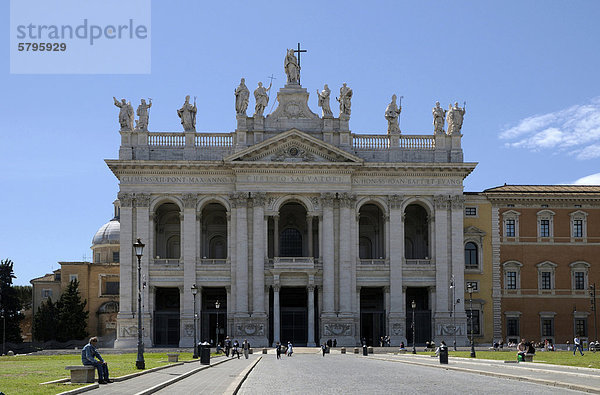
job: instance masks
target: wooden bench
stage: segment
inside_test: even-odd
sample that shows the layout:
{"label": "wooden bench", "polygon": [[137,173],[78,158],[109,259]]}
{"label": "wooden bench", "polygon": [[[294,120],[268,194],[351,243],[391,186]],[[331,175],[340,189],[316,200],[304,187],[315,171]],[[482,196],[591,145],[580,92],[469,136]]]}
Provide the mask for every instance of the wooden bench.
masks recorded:
{"label": "wooden bench", "polygon": [[70,370],[71,378],[71,383],[93,383],[95,380],[95,372],[96,368],[94,366],[84,365],[77,366],[66,366],[64,370]]}
{"label": "wooden bench", "polygon": [[533,359],[535,354],[525,354],[524,357],[524,362],[533,362]]}
{"label": "wooden bench", "polygon": [[168,361],[169,362],[178,362],[178,358],[180,354],[178,353],[167,353]]}

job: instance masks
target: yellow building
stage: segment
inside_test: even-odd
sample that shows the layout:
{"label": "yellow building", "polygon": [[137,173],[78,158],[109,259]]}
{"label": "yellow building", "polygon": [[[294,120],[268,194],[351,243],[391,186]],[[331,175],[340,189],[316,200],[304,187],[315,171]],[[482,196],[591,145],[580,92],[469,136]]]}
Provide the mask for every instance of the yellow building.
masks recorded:
{"label": "yellow building", "polygon": [[[484,194],[468,192],[464,194],[465,198],[464,227],[465,267],[465,291],[463,301],[468,320],[471,313],[471,303],[472,301],[473,324],[473,336],[476,344],[485,343],[491,343],[495,340],[500,340],[499,322],[500,304],[494,305],[494,292],[499,293],[499,287],[494,284],[492,261],[492,206]],[[470,284],[473,290],[472,295],[467,291]],[[466,334],[470,336],[470,328]],[[494,320],[499,321],[494,326]],[[497,312],[497,318],[493,313]]]}

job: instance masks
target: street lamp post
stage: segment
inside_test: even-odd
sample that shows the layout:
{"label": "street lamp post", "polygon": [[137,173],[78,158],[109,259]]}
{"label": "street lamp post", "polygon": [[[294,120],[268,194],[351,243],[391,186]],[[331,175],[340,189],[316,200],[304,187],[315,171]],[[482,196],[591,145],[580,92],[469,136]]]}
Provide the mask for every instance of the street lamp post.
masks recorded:
{"label": "street lamp post", "polygon": [[415,316],[416,302],[413,300],[411,304],[412,310],[412,340],[413,344],[412,351],[413,354],[416,354],[415,341]]}
{"label": "street lamp post", "polygon": [[470,357],[475,359],[476,355],[474,346],[473,331],[473,312],[472,299],[473,287],[471,283],[467,283],[467,290],[469,294],[470,308],[469,323],[470,321],[470,342],[471,348]]}
{"label": "street lamp post", "polygon": [[194,317],[193,315],[194,323],[194,334],[193,353],[193,358],[198,358],[197,345],[197,319],[196,300],[196,296],[198,292],[198,287],[194,283],[191,288],[191,290],[193,297],[193,301]]}
{"label": "street lamp post", "polygon": [[598,336],[597,319],[597,315],[596,294],[596,288],[595,283],[589,286],[590,290],[591,305],[591,309],[594,315],[594,321],[595,337],[595,341],[598,342]]}
{"label": "street lamp post", "polygon": [[139,237],[134,245],[133,243],[134,250],[138,260],[138,307],[137,311],[138,321],[138,339],[137,348],[138,350],[136,362],[136,369],[145,369],[145,364],[143,352],[144,352],[144,346],[142,336],[142,314],[141,307],[142,309],[141,296],[141,260],[143,253],[144,245],[141,241]]}
{"label": "street lamp post", "polygon": [[215,303],[215,307],[217,311],[217,315],[216,332],[216,342],[215,346],[218,346],[219,342],[219,313],[220,303],[218,299]]}
{"label": "street lamp post", "polygon": [[452,275],[450,288],[452,289],[453,301],[452,309],[453,325],[454,338],[453,343],[453,347],[454,351],[457,351],[456,344],[456,334],[457,330],[456,325],[456,291],[454,275]]}

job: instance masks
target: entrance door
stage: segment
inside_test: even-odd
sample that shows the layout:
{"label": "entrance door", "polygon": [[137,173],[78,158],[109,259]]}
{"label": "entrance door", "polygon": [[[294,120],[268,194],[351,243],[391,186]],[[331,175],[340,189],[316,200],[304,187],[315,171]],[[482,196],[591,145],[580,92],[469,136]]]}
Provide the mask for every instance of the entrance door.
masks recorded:
{"label": "entrance door", "polygon": [[155,296],[154,327],[154,345],[158,347],[175,347],[179,346],[180,320],[180,302],[179,297],[180,295],[179,288],[157,288]]}
{"label": "entrance door", "polygon": [[[227,296],[225,288],[220,287],[218,288],[202,287],[202,300],[200,326],[201,330],[200,339],[201,343],[205,341],[210,343],[215,347],[218,341],[222,346],[227,335]],[[219,309],[216,308],[218,301]]]}
{"label": "entrance door", "polygon": [[379,288],[362,287],[360,294],[360,316],[361,340],[364,339],[369,346],[379,346],[381,337],[385,337],[385,316],[384,303],[383,288],[377,287]]}
{"label": "entrance door", "polygon": [[412,301],[414,300],[416,304],[416,308],[414,312],[414,320],[415,344],[420,346],[424,345],[426,341],[431,341],[431,311],[429,305],[429,292],[427,287],[409,287],[406,291],[406,330],[407,346],[412,345],[413,333],[412,327],[413,319]]}
{"label": "entrance door", "polygon": [[282,343],[285,344],[289,341],[294,345],[301,346],[306,346],[308,338],[308,323],[307,292],[306,288],[292,287],[285,287],[280,289],[280,338]]}

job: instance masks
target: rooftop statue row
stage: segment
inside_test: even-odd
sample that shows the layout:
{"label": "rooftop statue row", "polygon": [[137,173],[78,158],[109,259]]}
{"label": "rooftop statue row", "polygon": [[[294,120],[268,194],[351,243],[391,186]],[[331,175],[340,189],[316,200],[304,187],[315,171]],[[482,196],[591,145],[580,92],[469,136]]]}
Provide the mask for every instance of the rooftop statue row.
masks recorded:
{"label": "rooftop statue row", "polygon": [[[122,130],[134,130],[134,113],[132,105],[123,98],[120,103],[114,96],[113,98],[115,106],[120,108],[118,119]],[[143,98],[137,110],[138,120],[135,120],[135,130],[147,130],[148,126],[149,116],[148,110],[152,105],[152,99],[149,99],[149,104]]]}
{"label": "rooftop statue row", "polygon": [[460,134],[466,109],[466,102],[461,109],[458,105],[458,102],[455,102],[454,107],[450,103],[448,110],[444,110],[437,101],[435,106],[432,110],[433,117],[434,133],[437,134],[444,134],[444,124],[446,120],[448,124],[448,134]]}

